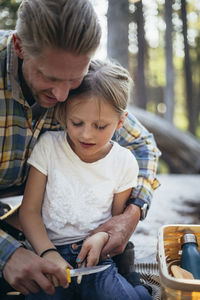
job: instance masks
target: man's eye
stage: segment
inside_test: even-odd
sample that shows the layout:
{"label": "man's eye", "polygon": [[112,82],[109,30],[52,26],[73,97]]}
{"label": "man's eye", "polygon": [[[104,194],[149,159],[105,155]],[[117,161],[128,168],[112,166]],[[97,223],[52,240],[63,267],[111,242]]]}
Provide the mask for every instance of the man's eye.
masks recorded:
{"label": "man's eye", "polygon": [[107,126],[107,125],[102,126],[96,125],[96,128],[100,130],[104,130]]}

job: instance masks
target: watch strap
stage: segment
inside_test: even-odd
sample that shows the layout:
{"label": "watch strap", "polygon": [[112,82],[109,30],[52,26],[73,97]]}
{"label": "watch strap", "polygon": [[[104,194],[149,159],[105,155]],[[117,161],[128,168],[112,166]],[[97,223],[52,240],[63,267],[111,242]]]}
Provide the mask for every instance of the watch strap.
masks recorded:
{"label": "watch strap", "polygon": [[127,206],[131,204],[133,204],[139,207],[140,207],[141,212],[140,219],[140,220],[144,220],[146,217],[148,210],[149,207],[147,203],[142,200],[138,198],[129,198],[126,203],[126,207]]}

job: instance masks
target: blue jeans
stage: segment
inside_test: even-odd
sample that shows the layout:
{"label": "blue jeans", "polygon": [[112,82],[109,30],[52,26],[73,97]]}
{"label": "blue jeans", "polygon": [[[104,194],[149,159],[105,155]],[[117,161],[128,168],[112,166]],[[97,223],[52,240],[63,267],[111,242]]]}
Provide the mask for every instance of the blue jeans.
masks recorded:
{"label": "blue jeans", "polygon": [[[134,287],[123,277],[119,274],[115,265],[112,259],[107,259],[106,261],[102,261],[98,264],[102,265],[111,264],[111,266],[105,270],[101,272],[84,276],[82,278],[81,284],[76,284],[77,277],[72,277],[72,281],[68,288],[57,287],[54,295],[48,295],[42,291],[36,294],[30,294],[24,298],[27,300],[72,300],[76,299],[85,300],[91,299],[92,300],[145,300],[153,300],[146,288],[142,285],[138,285]],[[76,260],[78,254],[82,245],[81,241],[77,250],[73,250],[71,245],[57,246],[58,251],[62,256],[65,259],[75,268],[77,267]],[[77,299],[77,291],[80,296]]]}

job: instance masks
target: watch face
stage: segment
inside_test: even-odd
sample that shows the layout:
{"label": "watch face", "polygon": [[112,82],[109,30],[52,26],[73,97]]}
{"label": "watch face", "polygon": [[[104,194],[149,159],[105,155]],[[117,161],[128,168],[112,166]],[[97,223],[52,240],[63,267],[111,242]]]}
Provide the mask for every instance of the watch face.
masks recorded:
{"label": "watch face", "polygon": [[147,203],[143,203],[145,204],[141,207],[141,219],[140,217],[141,220],[145,219],[146,215],[147,215],[147,211],[148,207]]}

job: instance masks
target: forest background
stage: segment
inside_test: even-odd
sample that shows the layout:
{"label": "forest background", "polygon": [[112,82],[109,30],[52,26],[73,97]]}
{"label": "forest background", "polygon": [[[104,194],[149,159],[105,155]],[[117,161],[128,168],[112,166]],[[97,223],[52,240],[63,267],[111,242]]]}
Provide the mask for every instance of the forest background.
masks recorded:
{"label": "forest background", "polygon": [[[159,173],[200,173],[200,0],[90,0],[93,4],[102,25],[103,33],[100,49],[95,56],[102,58],[108,57],[116,60],[128,69],[134,80],[134,86],[130,111],[153,133],[162,152],[159,168]],[[14,29],[17,16],[17,10],[22,0],[0,0],[0,29]]]}

